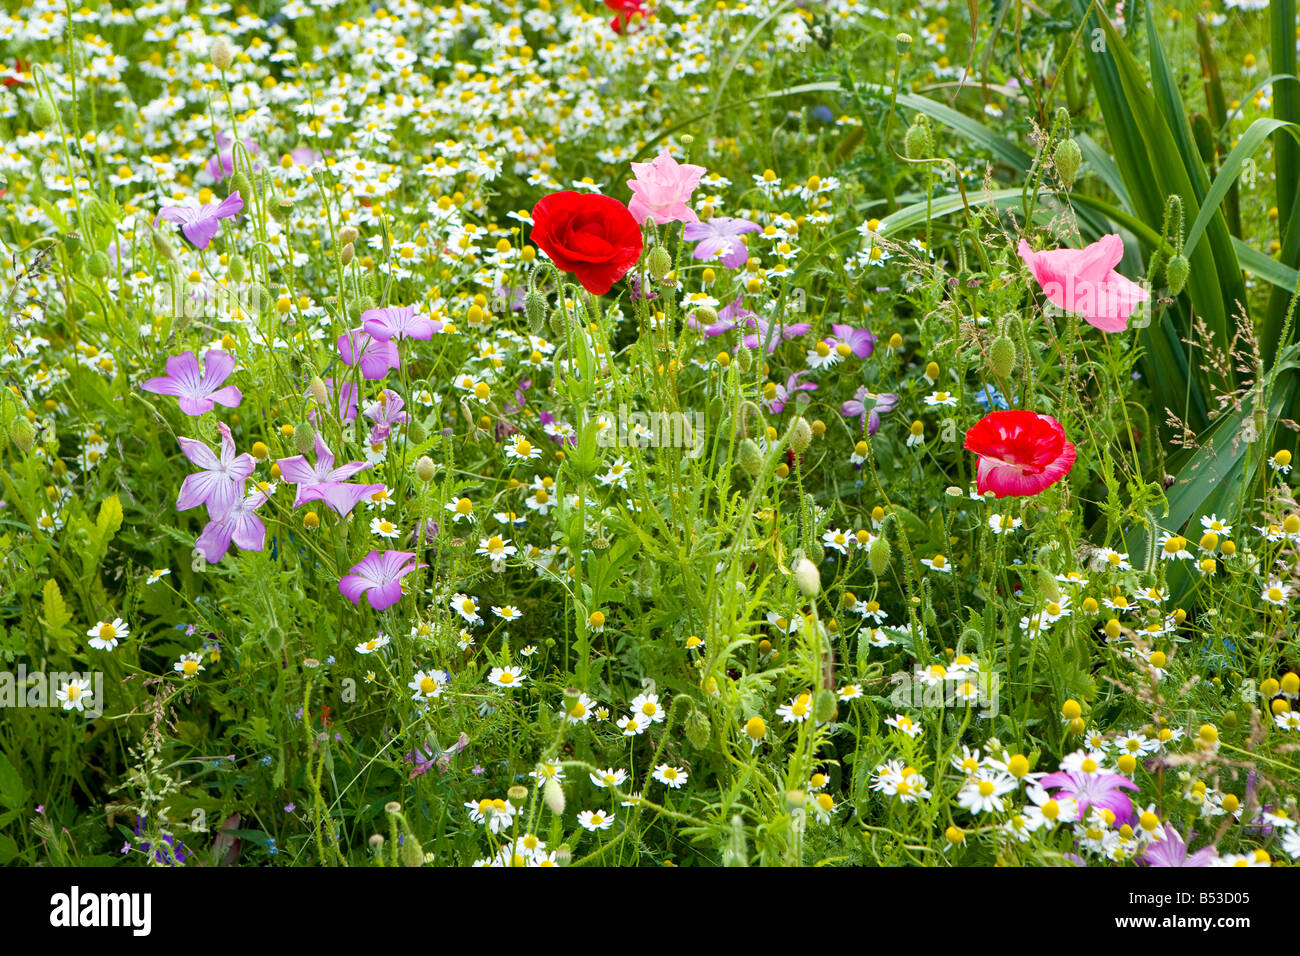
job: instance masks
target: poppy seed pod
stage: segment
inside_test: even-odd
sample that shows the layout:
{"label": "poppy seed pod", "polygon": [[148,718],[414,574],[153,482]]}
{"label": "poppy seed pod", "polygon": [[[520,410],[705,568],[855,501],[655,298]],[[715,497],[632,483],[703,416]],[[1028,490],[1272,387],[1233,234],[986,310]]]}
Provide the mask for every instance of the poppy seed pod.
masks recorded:
{"label": "poppy seed pod", "polygon": [[270,213],[273,219],[281,224],[286,223],[291,216],[294,206],[291,200],[284,198],[279,198],[270,204]]}

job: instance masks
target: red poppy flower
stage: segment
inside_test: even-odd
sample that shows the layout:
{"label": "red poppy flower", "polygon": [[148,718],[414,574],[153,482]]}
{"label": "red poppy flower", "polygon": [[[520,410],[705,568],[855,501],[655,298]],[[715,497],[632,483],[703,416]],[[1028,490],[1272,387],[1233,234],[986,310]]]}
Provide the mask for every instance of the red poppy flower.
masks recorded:
{"label": "red poppy flower", "polygon": [[534,223],[530,239],[547,254],[561,271],[573,273],[583,287],[593,294],[604,294],[637,263],[642,253],[643,239],[640,228],[626,206],[612,197],[562,190],[547,196],[538,202],[532,212]]}
{"label": "red poppy flower", "polygon": [[992,411],[967,432],[964,448],[978,454],[977,491],[982,494],[992,490],[998,498],[1036,495],[1068,474],[1076,459],[1076,447],[1066,439],[1062,425],[1052,417],[1024,410]]}
{"label": "red poppy flower", "polygon": [[603,0],[606,6],[618,14],[610,23],[611,29],[617,34],[628,32],[627,28],[634,18],[642,18],[647,12],[643,5],[643,0]]}

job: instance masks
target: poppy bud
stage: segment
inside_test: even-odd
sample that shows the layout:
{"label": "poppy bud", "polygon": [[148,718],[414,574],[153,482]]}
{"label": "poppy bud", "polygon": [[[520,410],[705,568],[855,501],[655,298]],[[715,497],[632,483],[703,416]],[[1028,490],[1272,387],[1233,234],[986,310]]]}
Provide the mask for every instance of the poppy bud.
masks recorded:
{"label": "poppy bud", "polygon": [[107,255],[102,251],[95,251],[87,260],[87,273],[94,278],[100,279],[104,278],[109,274],[110,268],[110,263]]}
{"label": "poppy bud", "polygon": [[412,443],[418,445],[424,442],[428,438],[427,430],[421,422],[417,420],[411,420],[407,426],[407,433],[409,438]]}
{"label": "poppy bud", "polygon": [[15,445],[24,453],[30,453],[34,445],[35,431],[34,427],[30,421],[23,416],[15,419],[10,429],[9,436]]}
{"label": "poppy bud", "polygon": [[763,454],[755,442],[747,438],[741,442],[738,456],[741,467],[753,477],[757,477],[761,471],[763,463]]}
{"label": "poppy bud", "polygon": [[702,750],[706,748],[711,738],[711,727],[708,717],[701,711],[693,708],[685,721],[685,734],[690,743],[698,750]]}
{"label": "poppy bud", "polygon": [[237,192],[247,201],[251,199],[252,195],[252,186],[247,176],[242,171],[236,173],[230,180],[230,194]]}
{"label": "poppy bud", "polygon": [[46,97],[40,97],[32,107],[31,116],[33,121],[38,128],[44,129],[54,124],[57,118],[54,106]]}
{"label": "poppy bud", "polygon": [[1165,269],[1166,285],[1171,295],[1178,295],[1184,287],[1189,274],[1189,261],[1180,253],[1171,257],[1166,264]]}
{"label": "poppy bud", "polygon": [[535,334],[540,332],[546,317],[546,307],[547,301],[545,296],[534,289],[530,289],[524,296],[524,306],[530,329]]}
{"label": "poppy bud", "polygon": [[403,867],[418,867],[424,864],[424,852],[420,843],[410,832],[406,832],[403,836],[399,854]]}
{"label": "poppy bud", "polygon": [[928,123],[919,115],[905,133],[904,142],[905,155],[910,159],[915,160],[928,159],[931,155],[932,143]]}
{"label": "poppy bud", "polygon": [[176,261],[176,254],[171,244],[163,234],[156,231],[151,231],[151,238],[152,244],[157,255],[162,258],[172,262]]}
{"label": "poppy bud", "polygon": [[353,260],[355,256],[355,246],[351,243],[347,243],[341,248],[340,255],[341,264],[345,266],[349,265]]}
{"label": "poppy bud", "polygon": [[1074,183],[1082,160],[1081,149],[1073,139],[1065,139],[1058,143],[1054,152],[1054,159],[1057,171],[1063,183],[1068,190]]}
{"label": "poppy bud", "polygon": [[215,38],[210,49],[210,60],[217,69],[222,72],[229,70],[233,62],[235,50],[226,36],[222,35]]}
{"label": "poppy bud", "polygon": [[800,416],[791,423],[788,433],[789,441],[789,447],[796,455],[801,454],[808,448],[812,440],[812,429],[807,420]]}
{"label": "poppy bud", "polygon": [[837,712],[837,699],[835,693],[829,689],[823,688],[817,692],[814,698],[813,715],[818,723],[828,723],[835,719]]}
{"label": "poppy bud", "polygon": [[885,573],[891,560],[892,552],[891,546],[886,536],[882,534],[871,543],[868,552],[869,560],[873,574],[879,577]]}
{"label": "poppy bud", "polygon": [[716,310],[709,306],[700,306],[695,309],[694,314],[695,320],[702,325],[711,325],[718,321],[718,316]]}
{"label": "poppy bud", "polygon": [[359,232],[354,226],[348,225],[344,225],[339,230],[337,238],[338,243],[342,246],[354,243],[359,236]]}
{"label": "poppy bud", "polygon": [[998,336],[991,345],[989,353],[990,363],[993,372],[996,377],[1003,380],[1007,379],[1015,369],[1017,357],[1017,352],[1013,341],[1004,333]]}
{"label": "poppy bud", "polygon": [[566,801],[562,785],[553,777],[548,777],[543,784],[542,792],[544,801],[549,809],[558,816],[562,816],[566,805]]}
{"label": "poppy bud", "polygon": [[752,351],[742,344],[737,350],[735,354],[735,360],[741,372],[747,373],[753,368],[753,358]]}
{"label": "poppy bud", "polygon": [[552,333],[557,337],[563,337],[567,335],[568,318],[564,309],[558,306],[550,313],[549,326]]}
{"label": "poppy bud", "polygon": [[422,457],[417,461],[415,469],[417,476],[421,481],[426,483],[432,481],[435,473],[435,464],[431,458],[427,455]]}
{"label": "poppy bud", "polygon": [[820,590],[820,573],[812,561],[805,557],[800,560],[794,569],[795,582],[802,595],[807,598],[815,598]]}
{"label": "poppy bud", "polygon": [[315,446],[316,431],[310,422],[304,421],[295,428],[293,436],[295,448],[302,454],[309,454]]}
{"label": "poppy bud", "polygon": [[319,405],[324,406],[328,405],[329,399],[328,388],[324,382],[319,376],[315,376],[312,380],[310,387],[311,394],[315,402]]}
{"label": "poppy bud", "polygon": [[667,249],[662,246],[656,246],[650,250],[647,259],[647,270],[654,279],[661,280],[672,270],[672,258]]}

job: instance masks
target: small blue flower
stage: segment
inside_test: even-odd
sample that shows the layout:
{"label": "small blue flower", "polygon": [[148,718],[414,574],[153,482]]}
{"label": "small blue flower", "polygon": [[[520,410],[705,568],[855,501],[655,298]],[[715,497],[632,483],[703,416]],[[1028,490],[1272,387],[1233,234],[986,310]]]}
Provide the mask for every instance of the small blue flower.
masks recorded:
{"label": "small blue flower", "polygon": [[986,410],[1008,410],[1010,406],[1000,391],[994,385],[986,385],[976,393],[975,400]]}

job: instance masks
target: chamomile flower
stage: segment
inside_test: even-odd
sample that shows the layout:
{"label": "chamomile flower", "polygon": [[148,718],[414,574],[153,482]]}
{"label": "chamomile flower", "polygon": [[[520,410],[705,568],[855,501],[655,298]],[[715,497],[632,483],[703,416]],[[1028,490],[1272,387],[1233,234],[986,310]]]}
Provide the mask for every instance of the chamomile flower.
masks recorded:
{"label": "chamomile flower", "polygon": [[463,497],[447,502],[444,506],[445,510],[451,512],[453,522],[467,521],[472,524],[475,520],[472,500],[467,497]]}
{"label": "chamomile flower", "polygon": [[510,828],[518,811],[510,801],[497,798],[465,803],[470,819],[477,824],[485,824],[494,835]]}
{"label": "chamomile flower", "polygon": [[1096,551],[1096,560],[1099,565],[1112,570],[1132,570],[1128,553],[1122,553],[1110,548],[1101,548]]}
{"label": "chamomile flower", "polygon": [[170,568],[154,569],[146,579],[146,585],[151,585],[158,582],[163,577],[171,574]]}
{"label": "chamomile flower", "polygon": [[356,652],[364,655],[374,653],[386,646],[390,643],[390,638],[382,633],[377,633],[376,637],[360,643],[355,646]]}
{"label": "chamomile flower", "polygon": [[1017,530],[1022,526],[1022,519],[1013,516],[994,513],[989,516],[988,521],[988,526],[994,534],[1003,534]]}
{"label": "chamomile flower", "polygon": [[623,735],[629,737],[633,737],[642,734],[647,729],[650,724],[650,720],[633,715],[627,715],[616,720],[616,725]]}
{"label": "chamomile flower", "polygon": [[589,777],[594,785],[599,788],[621,787],[627,779],[627,772],[621,768],[607,768],[601,771],[589,773]]}
{"label": "chamomile flower", "polygon": [[370,530],[373,535],[387,539],[395,539],[401,536],[401,529],[386,519],[381,517],[374,517],[370,523]]}
{"label": "chamomile flower", "polygon": [[97,650],[112,651],[117,647],[120,640],[129,636],[129,625],[120,618],[114,618],[111,623],[100,621],[86,633],[90,637],[89,646]]}
{"label": "chamomile flower", "polygon": [[94,691],[90,689],[90,679],[73,679],[62,686],[55,694],[56,700],[60,702],[64,710],[75,710],[84,712],[86,706],[91,703],[95,695]]}
{"label": "chamomile flower", "polygon": [[587,723],[591,718],[595,703],[586,693],[579,693],[577,698],[565,713],[565,723]]}
{"label": "chamomile flower", "polygon": [[898,714],[885,720],[886,725],[894,728],[909,737],[915,738],[922,733],[923,727],[919,723],[914,721],[908,716],[904,714]]}
{"label": "chamomile flower", "polygon": [[954,393],[950,393],[945,391],[937,391],[927,395],[924,399],[925,406],[934,407],[955,407],[957,404],[957,397]]}
{"label": "chamomile flower", "polygon": [[533,444],[522,435],[517,435],[505,446],[505,454],[508,459],[517,460],[529,460],[539,458],[541,454],[541,449]]}
{"label": "chamomile flower", "polygon": [[656,694],[651,693],[639,695],[631,701],[629,708],[632,714],[654,723],[659,723],[666,719],[667,713],[660,703]]}
{"label": "chamomile flower", "polygon": [[957,803],[973,814],[992,812],[1001,812],[1005,809],[1004,796],[1017,788],[1016,780],[1009,775],[986,770],[981,770],[971,777],[957,794]]}
{"label": "chamomile flower", "polygon": [[476,553],[489,558],[493,571],[500,572],[505,571],[505,564],[508,559],[517,553],[517,549],[508,538],[503,538],[497,535],[492,535],[491,537],[482,539]]}
{"label": "chamomile flower", "polygon": [[1232,531],[1232,525],[1222,520],[1215,514],[1200,517],[1200,523],[1205,530],[1223,537],[1229,536]]}
{"label": "chamomile flower", "polygon": [[495,667],[491,669],[488,678],[490,684],[507,689],[512,689],[522,685],[526,679],[521,668],[513,666]]}
{"label": "chamomile flower", "polygon": [[507,605],[503,606],[492,606],[493,613],[504,621],[509,622],[516,620],[522,617],[522,612],[516,607],[512,605]]}
{"label": "chamomile flower", "polygon": [[194,652],[183,654],[173,667],[174,671],[178,673],[185,679],[193,678],[205,669],[202,664],[202,654]]}
{"label": "chamomile flower", "polygon": [[942,554],[938,554],[931,558],[923,558],[920,563],[934,571],[947,574],[952,572],[951,566],[946,557]]}
{"label": "chamomile flower", "polygon": [[1261,599],[1270,604],[1278,606],[1285,606],[1288,602],[1293,588],[1278,579],[1271,579],[1266,587],[1261,593]]}
{"label": "chamomile flower", "polygon": [[790,700],[788,704],[781,705],[777,710],[777,715],[781,717],[784,723],[800,723],[806,721],[811,714],[812,708],[811,693],[806,692],[798,695]]}
{"label": "chamomile flower", "polygon": [[665,764],[661,764],[656,767],[652,775],[653,778],[671,789],[680,789],[686,782],[689,776],[686,769]]}
{"label": "chamomile flower", "polygon": [[475,598],[458,592],[451,598],[451,609],[458,614],[470,625],[478,625],[483,623],[483,619],[479,614],[479,607]]}
{"label": "chamomile flower", "polygon": [[599,810],[585,810],[578,813],[577,818],[579,824],[585,829],[591,832],[602,830],[608,830],[612,825],[615,819],[614,814]]}
{"label": "chamomile flower", "polygon": [[865,695],[861,684],[851,683],[843,686],[836,692],[841,701],[850,701],[858,699]]}
{"label": "chamomile flower", "polygon": [[414,693],[412,699],[419,701],[428,701],[436,699],[441,695],[449,677],[445,671],[431,669],[417,671],[408,686]]}

